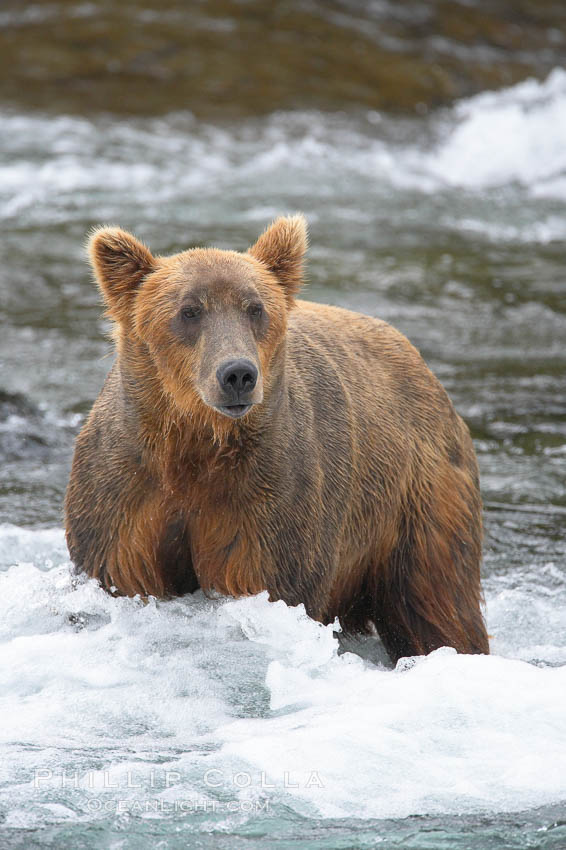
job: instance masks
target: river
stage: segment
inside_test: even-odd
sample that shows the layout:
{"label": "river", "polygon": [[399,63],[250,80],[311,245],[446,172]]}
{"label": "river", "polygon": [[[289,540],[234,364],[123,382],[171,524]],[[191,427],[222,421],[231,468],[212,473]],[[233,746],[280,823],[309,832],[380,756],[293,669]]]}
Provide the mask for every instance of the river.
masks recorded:
{"label": "river", "polygon": [[[535,76],[488,91],[466,95],[463,81],[451,98],[433,94],[424,109],[385,109],[361,96],[349,107],[307,94],[299,104],[280,99],[273,110],[243,98],[239,115],[183,106],[179,97],[162,109],[81,107],[77,86],[60,92],[60,102],[31,107],[24,85],[20,99],[4,85],[0,127],[0,217],[2,228],[0,275],[0,565],[1,845],[6,847],[391,848],[563,848],[566,844],[566,602],[564,532],[566,517],[566,74],[550,50]],[[471,428],[479,458],[486,525],[484,580],[492,657],[462,657],[446,649],[391,670],[376,642],[340,648],[330,628],[314,624],[302,612],[264,599],[208,600],[201,595],[161,604],[109,598],[92,582],[72,577],[64,544],[61,514],[73,440],[109,369],[113,347],[84,255],[85,235],[94,224],[115,223],[133,231],[159,254],[204,244],[244,250],[274,216],[300,210],[308,217],[311,244],[305,296],[383,317],[404,332],[420,350]]]}

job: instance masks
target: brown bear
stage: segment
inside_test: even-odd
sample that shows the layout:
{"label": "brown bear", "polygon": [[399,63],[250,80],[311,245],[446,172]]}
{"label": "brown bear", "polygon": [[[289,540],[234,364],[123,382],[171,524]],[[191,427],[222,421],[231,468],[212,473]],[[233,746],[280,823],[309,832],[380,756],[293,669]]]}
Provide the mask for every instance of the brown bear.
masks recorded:
{"label": "brown bear", "polygon": [[338,618],[345,633],[378,632],[393,660],[448,645],[468,654],[490,652],[480,606],[481,511],[477,465],[470,435],[443,388],[406,337],[385,322],[338,308],[297,300],[307,239],[303,216],[277,219],[246,253],[196,247],[169,257],[155,256],[133,236],[117,228],[99,229],[90,240],[90,259],[114,327],[117,359],[77,441],[66,501],[66,536],[73,563],[115,593],[166,598],[200,589],[238,597],[268,590],[270,598],[293,606],[303,603],[310,616],[326,624]]}

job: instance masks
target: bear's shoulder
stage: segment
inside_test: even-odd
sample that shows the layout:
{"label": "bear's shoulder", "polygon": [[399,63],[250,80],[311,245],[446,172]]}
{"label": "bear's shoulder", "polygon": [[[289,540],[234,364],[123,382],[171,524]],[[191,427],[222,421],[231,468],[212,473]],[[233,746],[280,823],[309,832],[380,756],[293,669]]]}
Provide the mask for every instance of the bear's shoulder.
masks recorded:
{"label": "bear's shoulder", "polygon": [[365,356],[372,354],[382,356],[389,354],[396,357],[420,358],[419,353],[403,334],[384,320],[343,308],[304,300],[297,300],[295,308],[290,312],[288,330],[291,346],[318,345],[332,349],[337,346],[350,349],[353,353],[357,351]]}

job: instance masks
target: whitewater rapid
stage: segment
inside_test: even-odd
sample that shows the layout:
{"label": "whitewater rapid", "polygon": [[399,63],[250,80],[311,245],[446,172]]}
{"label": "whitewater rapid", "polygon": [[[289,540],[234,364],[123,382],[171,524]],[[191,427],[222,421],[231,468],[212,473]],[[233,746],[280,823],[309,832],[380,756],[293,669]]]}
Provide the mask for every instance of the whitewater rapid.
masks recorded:
{"label": "whitewater rapid", "polygon": [[167,602],[111,598],[94,581],[72,575],[60,529],[31,531],[4,525],[0,530],[0,641],[0,706],[4,804],[9,803],[6,826],[29,827],[67,819],[94,819],[150,805],[160,799],[165,806],[231,804],[236,811],[226,817],[246,818],[267,802],[313,817],[395,818],[423,814],[517,811],[566,799],[566,665],[566,641],[566,591],[562,588],[507,587],[488,581],[487,616],[494,654],[490,657],[460,656],[447,647],[425,657],[401,661],[395,669],[340,650],[332,628],[310,621],[303,608],[268,602],[266,594],[240,600],[206,599],[201,593]]}

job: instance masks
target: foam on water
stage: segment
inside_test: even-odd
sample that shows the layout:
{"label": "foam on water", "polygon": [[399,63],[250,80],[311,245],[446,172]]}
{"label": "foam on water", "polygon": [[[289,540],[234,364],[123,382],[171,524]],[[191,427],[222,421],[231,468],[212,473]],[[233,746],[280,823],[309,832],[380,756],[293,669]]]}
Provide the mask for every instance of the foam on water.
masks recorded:
{"label": "foam on water", "polygon": [[[566,71],[557,68],[544,82],[529,80],[507,89],[470,98],[431,118],[423,135],[423,121],[405,122],[372,113],[353,115],[310,112],[277,113],[237,125],[220,127],[198,122],[188,113],[147,120],[118,120],[2,114],[3,136],[0,147],[5,163],[0,169],[0,218],[8,224],[41,224],[48,209],[49,224],[84,216],[82,200],[88,195],[89,214],[99,220],[109,219],[128,208],[144,206],[145,216],[163,217],[164,205],[183,203],[183,222],[207,226],[203,200],[212,201],[211,221],[218,220],[215,198],[229,217],[231,206],[240,219],[249,196],[270,198],[246,214],[261,221],[280,210],[282,197],[292,206],[307,195],[312,199],[311,217],[330,196],[339,216],[368,215],[353,201],[373,190],[375,199],[405,191],[429,193],[459,189],[482,195],[506,186],[540,199],[566,198]],[[493,237],[547,242],[566,234],[565,218],[554,211],[540,219],[540,209],[534,220],[494,225]],[[462,216],[461,229],[486,229],[485,219]],[[179,214],[165,207],[170,218]]]}
{"label": "foam on water", "polygon": [[[495,654],[490,657],[466,657],[444,648],[424,658],[401,661],[395,671],[339,649],[332,629],[311,621],[300,607],[268,602],[266,594],[241,600],[207,599],[201,594],[164,603],[109,597],[94,581],[72,576],[60,530],[26,531],[5,525],[0,530],[1,562],[14,564],[0,573],[0,684],[2,767],[1,806],[7,827],[29,827],[72,820],[87,822],[115,816],[119,800],[123,811],[152,799],[171,806],[177,801],[266,803],[315,817],[395,818],[418,814],[514,811],[566,799],[566,665],[566,640],[566,593],[552,563],[544,569],[537,590],[528,575],[488,585],[488,619]],[[208,814],[211,822],[236,823],[249,815],[239,812]]]}
{"label": "foam on water", "polygon": [[543,83],[530,80],[496,93],[484,93],[459,103],[452,112],[451,120],[456,119],[456,126],[451,126],[444,142],[432,153],[424,157],[422,163],[425,172],[436,177],[438,181],[473,190],[500,186],[516,182],[528,188],[536,194],[564,197],[566,188],[566,71],[557,68]]}

